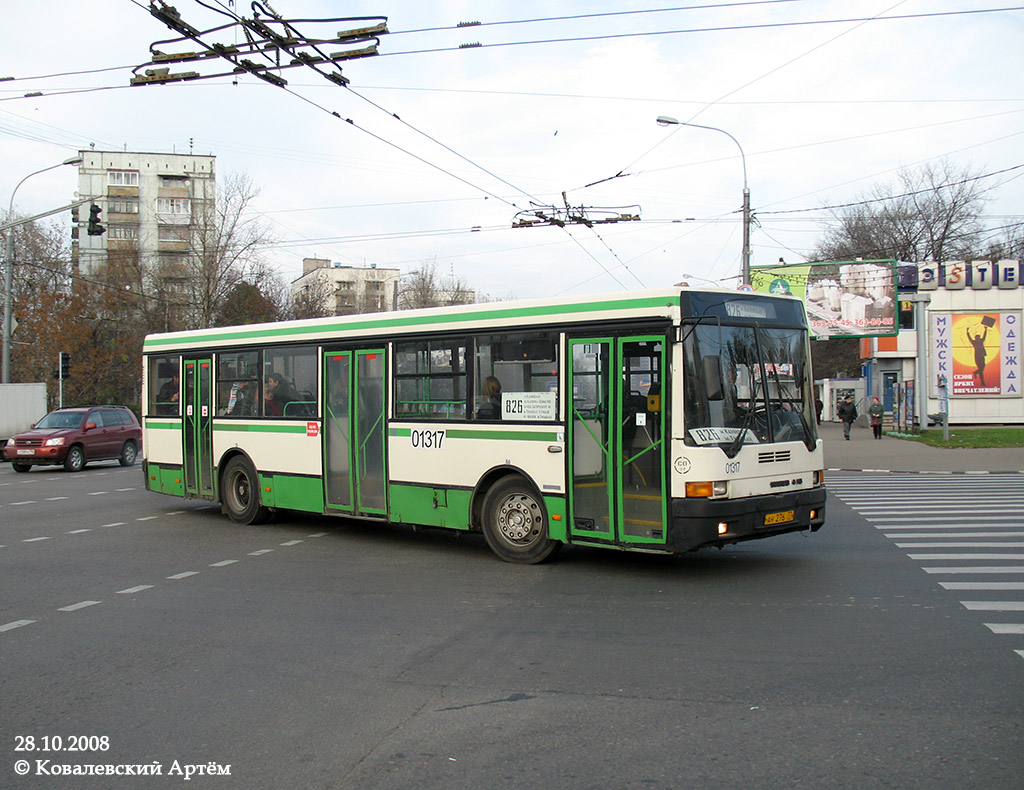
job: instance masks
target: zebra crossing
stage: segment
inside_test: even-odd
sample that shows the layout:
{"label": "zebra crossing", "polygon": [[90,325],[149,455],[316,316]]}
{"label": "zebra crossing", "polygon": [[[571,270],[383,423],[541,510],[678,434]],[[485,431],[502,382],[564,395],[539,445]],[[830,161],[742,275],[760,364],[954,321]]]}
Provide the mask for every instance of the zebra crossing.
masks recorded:
{"label": "zebra crossing", "polygon": [[980,613],[985,627],[993,634],[1010,637],[1016,653],[1024,659],[1024,475],[944,475],[875,473],[833,474],[825,479],[829,493],[844,502],[890,539],[944,589],[957,594],[961,605],[968,611]]}

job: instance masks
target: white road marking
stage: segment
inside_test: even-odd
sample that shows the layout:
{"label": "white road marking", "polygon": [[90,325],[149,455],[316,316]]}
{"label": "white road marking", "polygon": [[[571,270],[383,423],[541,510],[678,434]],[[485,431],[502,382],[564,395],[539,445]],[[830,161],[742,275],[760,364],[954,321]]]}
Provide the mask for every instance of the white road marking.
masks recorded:
{"label": "white road marking", "polygon": [[51,538],[46,536],[40,536],[42,537],[37,537],[29,539],[25,539],[21,542],[35,542],[48,540]]}
{"label": "white road marking", "polygon": [[960,601],[968,610],[979,611],[1024,611],[1024,601]]}
{"label": "white road marking", "polygon": [[971,541],[969,542],[926,542],[904,543],[896,543],[897,547],[904,548],[1024,548],[1024,542],[987,542]]}
{"label": "white road marking", "polygon": [[178,580],[183,579],[189,577],[193,575],[196,575],[200,572],[193,571],[189,571],[180,573],[166,577],[167,579],[172,580]]}
{"label": "white road marking", "polygon": [[986,626],[996,634],[1024,635],[1024,624],[1001,624],[985,623]]}
{"label": "white road marking", "polygon": [[81,529],[69,531],[65,534],[79,534],[88,532],[92,531],[92,530],[88,528],[85,528]]}
{"label": "white road marking", "polygon": [[1024,537],[1024,532],[1018,531],[1009,531],[1005,532],[982,532],[960,533],[885,533],[885,537],[892,539],[933,539],[946,538],[953,539],[972,538],[995,537]]}
{"label": "white road marking", "polygon": [[32,620],[18,620],[0,626],[0,632],[4,632],[28,625],[36,622]]}
{"label": "white road marking", "polygon": [[230,559],[232,560],[226,560],[210,564],[209,568],[210,567],[223,567],[228,565],[233,564],[238,562],[238,560]]}
{"label": "white road marking", "polygon": [[95,601],[87,600],[64,607],[60,607],[57,611],[71,612],[101,603],[100,601]]}
{"label": "white road marking", "polygon": [[250,557],[251,556],[259,556],[265,554],[270,553],[274,551],[273,549],[263,549],[248,553]]}
{"label": "white road marking", "polygon": [[293,546],[299,544],[303,542],[303,540],[294,540],[290,541],[284,542],[278,545],[285,546]]}
{"label": "white road marking", "polygon": [[115,522],[111,523],[102,525],[102,527],[114,527],[121,526],[125,524],[125,522]]}
{"label": "white road marking", "polygon": [[909,554],[908,557],[915,560],[1024,560],[1024,554],[989,554]]}
{"label": "white road marking", "polygon": [[148,516],[146,517],[140,517],[135,520],[139,521],[143,521],[154,520],[160,517],[156,516]]}
{"label": "white road marking", "polygon": [[939,582],[940,586],[947,590],[1000,590],[1004,591],[1017,590],[1024,590],[1024,582]]}
{"label": "white road marking", "polygon": [[117,594],[132,594],[146,590],[151,589],[154,585],[139,585],[134,587],[128,588],[117,592]]}

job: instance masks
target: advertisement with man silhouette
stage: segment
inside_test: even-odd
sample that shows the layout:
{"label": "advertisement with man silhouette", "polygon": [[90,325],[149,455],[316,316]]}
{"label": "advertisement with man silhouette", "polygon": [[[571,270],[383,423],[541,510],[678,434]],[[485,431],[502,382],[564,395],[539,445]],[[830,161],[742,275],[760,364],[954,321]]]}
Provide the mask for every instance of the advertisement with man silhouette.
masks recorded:
{"label": "advertisement with man silhouette", "polygon": [[950,397],[1002,396],[1021,396],[1021,312],[973,312],[932,314],[932,347],[933,365],[937,375],[948,380]]}

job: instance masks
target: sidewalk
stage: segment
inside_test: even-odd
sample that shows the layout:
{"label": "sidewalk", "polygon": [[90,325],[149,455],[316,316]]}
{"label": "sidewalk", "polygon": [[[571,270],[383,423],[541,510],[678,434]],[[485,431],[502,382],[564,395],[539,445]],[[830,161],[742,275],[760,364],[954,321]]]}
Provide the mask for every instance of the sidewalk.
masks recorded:
{"label": "sidewalk", "polygon": [[1024,473],[1024,448],[948,449],[936,448],[914,441],[894,438],[883,434],[882,440],[874,440],[871,428],[854,425],[849,442],[844,440],[841,423],[824,422],[817,427],[824,444],[825,466],[827,470],[952,473]]}

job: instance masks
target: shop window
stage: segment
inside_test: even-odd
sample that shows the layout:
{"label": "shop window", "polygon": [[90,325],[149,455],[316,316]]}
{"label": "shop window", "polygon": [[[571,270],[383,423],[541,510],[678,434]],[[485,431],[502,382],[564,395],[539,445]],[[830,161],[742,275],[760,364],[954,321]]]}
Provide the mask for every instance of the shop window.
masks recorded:
{"label": "shop window", "polygon": [[898,329],[915,329],[915,303],[908,301],[900,301],[898,315]]}

